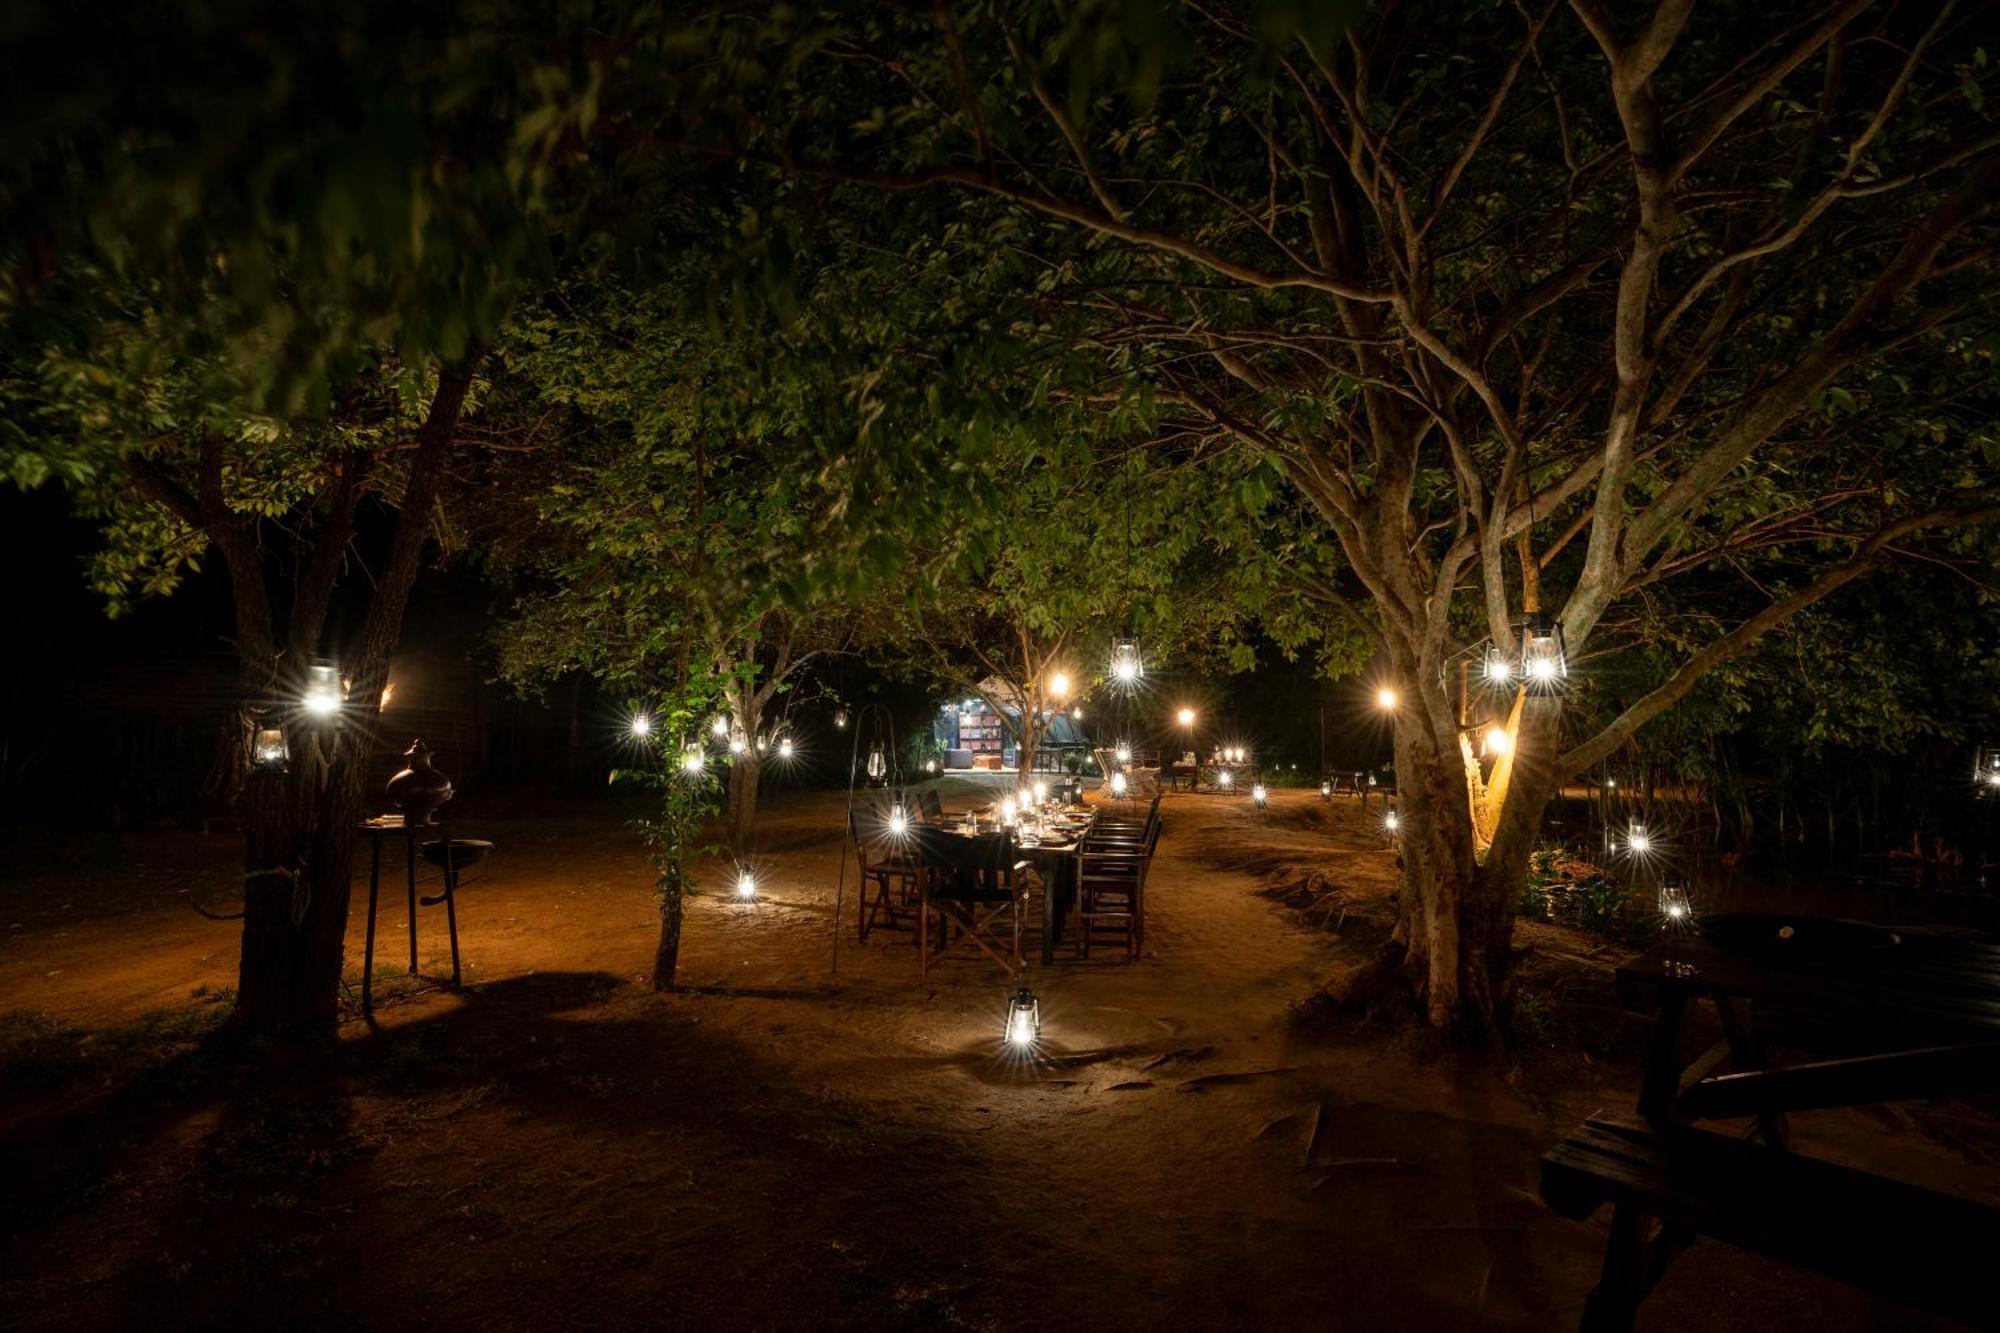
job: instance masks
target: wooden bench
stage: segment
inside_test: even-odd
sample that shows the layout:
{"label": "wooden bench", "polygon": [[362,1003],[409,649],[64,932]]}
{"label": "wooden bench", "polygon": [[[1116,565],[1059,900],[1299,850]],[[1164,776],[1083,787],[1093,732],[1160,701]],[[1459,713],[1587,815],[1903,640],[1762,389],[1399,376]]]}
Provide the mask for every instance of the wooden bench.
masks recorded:
{"label": "wooden bench", "polygon": [[2000,1250],[2000,1208],[1686,1125],[1656,1128],[1637,1118],[1595,1117],[1542,1160],[1541,1195],[1557,1215],[1581,1221],[1609,1202],[1615,1211],[1600,1281],[1589,1297],[1581,1327],[1590,1332],[1630,1329],[1638,1303],[1695,1236],[1706,1236],[1810,1268],[1900,1302],[1981,1327],[1993,1327],[2000,1307],[1986,1262]]}

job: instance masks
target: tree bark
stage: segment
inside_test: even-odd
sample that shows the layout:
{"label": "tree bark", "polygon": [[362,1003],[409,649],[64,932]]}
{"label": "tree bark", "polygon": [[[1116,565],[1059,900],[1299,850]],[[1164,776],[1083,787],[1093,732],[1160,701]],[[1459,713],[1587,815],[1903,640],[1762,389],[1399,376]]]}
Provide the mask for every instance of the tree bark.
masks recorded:
{"label": "tree bark", "polygon": [[677,889],[663,890],[661,901],[661,928],[656,950],[652,979],[652,989],[656,992],[670,991],[676,988],[678,958],[684,913],[684,895]]}

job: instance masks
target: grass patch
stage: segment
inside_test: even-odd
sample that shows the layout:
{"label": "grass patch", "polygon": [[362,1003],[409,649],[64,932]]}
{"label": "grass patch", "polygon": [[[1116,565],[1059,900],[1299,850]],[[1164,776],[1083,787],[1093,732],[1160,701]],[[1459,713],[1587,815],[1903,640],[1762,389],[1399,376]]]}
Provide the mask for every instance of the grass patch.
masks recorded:
{"label": "grass patch", "polygon": [[234,989],[197,989],[189,1006],[148,1011],[127,1025],[98,1030],[86,1029],[34,1010],[20,1009],[0,1012],[0,1084],[16,1095],[46,1094],[86,1081],[102,1085],[122,1082],[158,1068],[195,1047],[224,1023],[233,1009]]}

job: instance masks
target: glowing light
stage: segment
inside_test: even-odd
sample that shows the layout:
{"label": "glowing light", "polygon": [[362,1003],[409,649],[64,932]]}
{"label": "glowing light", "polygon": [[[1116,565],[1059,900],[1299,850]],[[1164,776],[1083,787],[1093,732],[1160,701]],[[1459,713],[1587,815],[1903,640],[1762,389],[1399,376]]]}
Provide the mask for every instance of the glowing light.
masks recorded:
{"label": "glowing light", "polygon": [[1510,753],[1513,748],[1513,738],[1502,726],[1494,725],[1487,730],[1484,737],[1484,751],[1490,755],[1501,756]]}
{"label": "glowing light", "polygon": [[1376,691],[1375,700],[1378,707],[1385,711],[1394,711],[1400,704],[1400,694],[1394,689],[1386,686],[1380,688]]}
{"label": "glowing light", "polygon": [[1225,790],[1232,789],[1234,784],[1233,773],[1226,769],[1218,774],[1217,781],[1219,786]]}
{"label": "glowing light", "polygon": [[729,723],[725,716],[718,714],[712,721],[710,725],[711,734],[718,739],[726,737],[729,732]]}
{"label": "glowing light", "polygon": [[652,724],[650,717],[645,714],[637,714],[630,719],[629,728],[631,735],[636,738],[643,738],[651,734]]}
{"label": "glowing light", "polygon": [[778,753],[780,758],[789,760],[794,756],[795,750],[794,742],[789,736],[779,741]]}
{"label": "glowing light", "polygon": [[1391,811],[1384,815],[1383,825],[1386,831],[1393,835],[1400,831],[1400,822],[1398,813]]}
{"label": "glowing light", "polygon": [[1122,743],[1115,748],[1115,761],[1122,765],[1130,764],[1132,756],[1130,745]]}
{"label": "glowing light", "polygon": [[1006,1043],[1018,1049],[1030,1048],[1038,1041],[1041,1029],[1039,1002],[1030,989],[1025,986],[1010,999],[1005,1030]]}
{"label": "glowing light", "polygon": [[1650,836],[1640,822],[1634,821],[1629,825],[1626,840],[1626,848],[1633,855],[1642,857],[1651,853],[1653,844]]}
{"label": "glowing light", "polygon": [[757,894],[757,881],[752,871],[743,868],[738,875],[736,885],[736,897],[740,900],[750,900],[755,898]]}
{"label": "glowing light", "polygon": [[1550,658],[1538,658],[1528,662],[1528,676],[1539,683],[1555,680],[1558,673],[1558,664]]}
{"label": "glowing light", "polygon": [[1055,699],[1061,699],[1067,696],[1070,688],[1070,680],[1066,673],[1061,671],[1056,671],[1049,676],[1048,685],[1049,692]]}
{"label": "glowing light", "polygon": [[1659,892],[1660,913],[1670,928],[1686,923],[1693,915],[1691,898],[1687,884],[1679,880],[1667,880],[1662,882]]}
{"label": "glowing light", "polygon": [[935,774],[938,770],[938,761],[934,758],[930,758],[925,761],[925,772]]}
{"label": "glowing light", "polygon": [[1113,677],[1119,684],[1128,686],[1137,682],[1143,675],[1143,668],[1137,640],[1130,637],[1124,637],[1113,643],[1111,668]]}
{"label": "glowing light", "polygon": [[1514,672],[1513,663],[1495,646],[1488,649],[1484,667],[1485,679],[1491,683],[1504,683],[1511,680]]}
{"label": "glowing light", "polygon": [[385,711],[395,696],[396,687],[394,681],[386,682],[380,696],[378,708]]}
{"label": "glowing light", "polygon": [[1184,707],[1178,711],[1177,718],[1180,725],[1185,728],[1191,728],[1196,720],[1196,712],[1192,708]]}
{"label": "glowing light", "polygon": [[1012,797],[1002,798],[999,807],[999,816],[1001,824],[1012,824],[1016,816],[1016,804]]}
{"label": "glowing light", "polygon": [[888,770],[888,764],[886,752],[882,743],[878,741],[872,745],[866,763],[866,771],[871,783],[885,783]]}
{"label": "glowing light", "polygon": [[845,729],[848,724],[848,714],[844,708],[839,708],[834,711],[833,722],[836,729]]}
{"label": "glowing light", "polygon": [[1084,712],[1080,705],[1072,708],[1071,713],[1072,720],[1079,721],[1083,720]]}
{"label": "glowing light", "polygon": [[301,701],[307,712],[319,717],[330,717],[338,713],[344,702],[345,693],[336,665],[329,663],[315,663],[309,669],[308,682]]}
{"label": "glowing light", "polygon": [[887,824],[888,831],[892,836],[900,838],[906,836],[909,830],[909,819],[902,807],[898,805],[892,809],[888,817]]}
{"label": "glowing light", "polygon": [[1267,803],[1267,788],[1260,783],[1253,786],[1251,795],[1254,804],[1261,807]]}
{"label": "glowing light", "polygon": [[1323,780],[1319,788],[1320,794],[1323,801],[1331,801],[1332,791],[1332,784],[1330,780]]}
{"label": "glowing light", "polygon": [[287,738],[282,728],[264,727],[256,730],[252,745],[252,767],[260,772],[279,773],[286,771],[289,764],[289,750]]}
{"label": "glowing light", "polygon": [[1035,781],[1031,788],[1033,799],[1036,804],[1041,804],[1047,800],[1048,790],[1047,784],[1042,781]]}
{"label": "glowing light", "polygon": [[1114,798],[1122,798],[1126,795],[1128,787],[1126,775],[1121,771],[1113,774],[1110,780],[1110,791]]}
{"label": "glowing light", "polygon": [[691,747],[684,752],[681,763],[684,772],[690,776],[698,776],[705,772],[705,756],[699,748]]}
{"label": "glowing light", "polygon": [[742,735],[733,735],[729,741],[728,750],[733,755],[740,755],[746,751],[747,743]]}
{"label": "glowing light", "polygon": [[1137,680],[1139,673],[1138,663],[1122,659],[1114,662],[1113,671],[1115,679],[1124,684],[1131,684]]}

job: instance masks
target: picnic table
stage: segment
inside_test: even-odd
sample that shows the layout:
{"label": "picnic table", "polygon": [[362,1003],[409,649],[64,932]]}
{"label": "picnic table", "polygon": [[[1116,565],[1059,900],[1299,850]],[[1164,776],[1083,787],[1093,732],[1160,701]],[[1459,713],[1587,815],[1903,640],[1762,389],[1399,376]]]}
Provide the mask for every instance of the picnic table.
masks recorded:
{"label": "picnic table", "polygon": [[[1044,883],[1041,958],[1043,965],[1053,964],[1055,944],[1059,942],[1074,891],[1075,854],[1097,818],[1095,807],[1072,807],[1066,814],[1070,827],[1043,835],[1045,839],[1031,845],[1022,842],[1020,832],[1016,831],[1015,850],[1017,857],[1032,864]],[[960,819],[946,819],[936,826],[966,837],[991,835],[994,830],[991,820],[991,805],[973,812],[982,818],[978,833],[968,832]]]}
{"label": "picnic table", "polygon": [[[1959,1259],[2000,1247],[2000,1207],[1792,1152],[1787,1113],[1900,1099],[1960,1095],[2000,1088],[2000,947],[1979,940],[1824,919],[1741,915],[1702,918],[1699,932],[1669,939],[1617,971],[1617,991],[1626,1004],[1655,1014],[1636,1116],[1597,1115],[1543,1158],[1542,1195],[1558,1215],[1582,1221],[1608,1201],[1616,1207],[1600,1280],[1584,1312],[1585,1329],[1628,1329],[1639,1302],[1677,1254],[1700,1235],[1713,1236],[1969,1322],[1987,1322],[1994,1308],[1983,1271]],[[1687,1020],[1702,999],[1715,1005],[1723,1035],[1691,1063],[1681,1063]],[[1771,1068],[1768,1038],[1782,1034],[1787,1046],[1838,1051],[1842,1057]],[[1748,1118],[1758,1141],[1699,1128],[1698,1121]]]}

